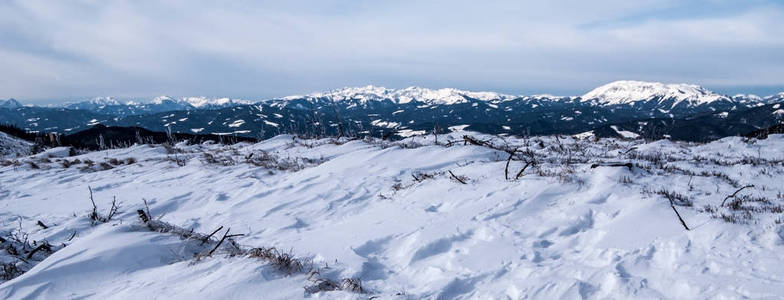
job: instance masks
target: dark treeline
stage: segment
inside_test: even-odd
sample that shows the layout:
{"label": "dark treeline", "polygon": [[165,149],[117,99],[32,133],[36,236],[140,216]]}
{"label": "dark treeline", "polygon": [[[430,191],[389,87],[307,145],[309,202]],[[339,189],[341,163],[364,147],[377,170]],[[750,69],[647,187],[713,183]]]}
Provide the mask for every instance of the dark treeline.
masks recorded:
{"label": "dark treeline", "polygon": [[0,127],[0,131],[12,136],[35,143],[36,147],[47,147],[68,146],[78,149],[95,150],[126,147],[136,144],[152,144],[173,143],[186,140],[191,143],[199,143],[207,141],[212,141],[217,143],[232,144],[239,142],[257,142],[254,138],[238,136],[209,134],[197,134],[177,133],[157,132],[138,127],[127,127],[96,125],[89,129],[66,135],[55,133],[38,133],[28,132],[15,126],[3,123]]}

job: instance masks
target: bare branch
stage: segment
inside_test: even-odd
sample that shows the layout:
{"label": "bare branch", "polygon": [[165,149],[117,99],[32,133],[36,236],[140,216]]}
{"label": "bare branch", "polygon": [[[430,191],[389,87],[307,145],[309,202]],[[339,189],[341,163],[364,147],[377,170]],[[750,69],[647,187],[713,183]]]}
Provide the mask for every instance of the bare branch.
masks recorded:
{"label": "bare branch", "polygon": [[754,187],[754,185],[748,185],[742,187],[737,190],[732,194],[726,197],[725,197],[720,206],[722,206],[723,207],[728,199],[736,197],[737,194],[744,189],[751,187]]}
{"label": "bare branch", "polygon": [[208,256],[210,256],[214,253],[227,237],[230,230],[230,228],[228,228],[226,232],[225,232],[223,236],[216,245],[208,254]]}
{"label": "bare branch", "polygon": [[213,235],[223,228],[223,226],[221,226],[215,230],[207,236],[202,240],[202,244],[206,243]]}
{"label": "bare branch", "polygon": [[450,170],[447,171],[450,173],[451,177],[458,181],[459,182],[463,184],[467,184],[464,180],[457,176]]}
{"label": "bare branch", "polygon": [[690,229],[675,207],[673,198],[669,195],[666,195],[666,196],[670,203],[670,205],[673,210],[681,223],[686,230],[689,231]]}
{"label": "bare branch", "polygon": [[38,220],[36,224],[44,229],[46,229],[49,227],[42,222],[43,221]]}

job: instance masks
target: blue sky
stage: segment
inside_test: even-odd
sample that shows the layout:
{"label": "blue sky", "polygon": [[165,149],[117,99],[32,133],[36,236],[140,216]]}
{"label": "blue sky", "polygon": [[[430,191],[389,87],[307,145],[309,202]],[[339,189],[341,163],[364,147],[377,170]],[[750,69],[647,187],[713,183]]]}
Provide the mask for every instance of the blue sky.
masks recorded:
{"label": "blue sky", "polygon": [[433,88],[450,87],[520,94],[546,93],[578,96],[603,83],[624,79],[699,84],[722,93],[755,93],[764,95],[784,91],[784,4],[780,1],[729,1],[713,0],[691,1],[646,0],[579,1],[575,0],[532,1],[62,1],[25,1],[0,1],[0,99],[11,97],[29,102],[54,102],[99,96],[145,98],[160,95],[225,96],[258,99],[344,87],[373,84],[393,88],[416,86]]}

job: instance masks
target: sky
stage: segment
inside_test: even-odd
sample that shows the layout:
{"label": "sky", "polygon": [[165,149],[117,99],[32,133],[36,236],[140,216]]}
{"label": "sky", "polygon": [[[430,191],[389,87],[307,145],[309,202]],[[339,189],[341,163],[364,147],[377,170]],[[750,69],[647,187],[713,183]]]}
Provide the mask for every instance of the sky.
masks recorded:
{"label": "sky", "polygon": [[161,95],[182,96],[234,97],[255,100],[354,86],[374,85],[396,88],[415,86],[434,88],[448,87],[528,95],[532,94],[581,95],[595,87],[618,79],[698,84],[723,94],[748,93],[767,95],[784,90],[784,1],[760,0],[671,0],[431,1],[242,1],[65,1],[10,0],[0,2],[0,99],[13,98],[31,103],[49,103],[101,96],[124,98],[149,98]]}

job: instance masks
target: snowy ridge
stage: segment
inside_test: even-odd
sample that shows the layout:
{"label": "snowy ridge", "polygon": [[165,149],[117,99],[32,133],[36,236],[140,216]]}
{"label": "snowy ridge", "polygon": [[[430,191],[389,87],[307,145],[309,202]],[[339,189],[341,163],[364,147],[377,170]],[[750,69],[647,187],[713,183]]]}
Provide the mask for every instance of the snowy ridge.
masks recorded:
{"label": "snowy ridge", "polygon": [[184,97],[180,100],[196,108],[215,106],[223,107],[226,106],[240,105],[251,104],[251,101],[239,99],[233,99],[224,97],[220,98],[211,98],[200,96],[198,97]]}
{"label": "snowy ridge", "polygon": [[22,107],[21,103],[20,103],[16,100],[12,98],[11,99],[5,100],[0,100],[0,108],[17,108]]}
{"label": "snowy ridge", "polygon": [[431,104],[447,105],[468,102],[469,99],[475,99],[484,101],[513,99],[519,97],[493,92],[474,92],[450,88],[434,89],[430,89],[418,87],[410,87],[402,89],[391,89],[369,85],[364,87],[349,87],[323,92],[314,93],[306,95],[296,95],[280,98],[284,100],[327,98],[333,101],[358,100],[363,103],[370,101],[381,101],[388,100],[398,104],[408,103],[415,100]]}
{"label": "snowy ridge", "polygon": [[[139,107],[153,105],[163,105],[181,108],[185,108],[189,107],[194,108],[222,107],[251,104],[252,102],[247,100],[227,98],[229,97],[212,98],[201,96],[192,96],[177,98],[165,95],[154,97],[150,102],[138,101],[132,101],[122,102],[113,97],[97,97],[86,101],[65,103],[61,106],[73,109],[95,109],[110,106],[118,106]],[[0,108],[4,102],[0,101]]]}
{"label": "snowy ridge", "polygon": [[96,97],[86,101],[66,103],[62,106],[71,109],[95,109],[107,106],[112,106],[125,105],[113,97],[107,96],[105,97]]}
{"label": "snowy ridge", "polygon": [[629,81],[617,81],[598,87],[582,96],[582,101],[590,101],[602,105],[614,105],[627,104],[640,101],[646,101],[657,99],[660,103],[666,100],[674,100],[672,107],[673,107],[684,101],[693,106],[711,103],[718,100],[728,99],[728,97],[713,92],[697,85],[685,84],[667,84],[655,82]]}
{"label": "snowy ridge", "polygon": [[165,95],[161,95],[163,96],[158,96],[153,99],[150,103],[153,104],[174,103],[178,101],[172,97]]}

